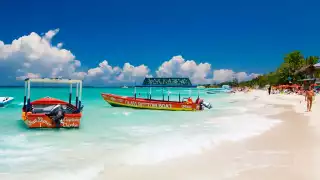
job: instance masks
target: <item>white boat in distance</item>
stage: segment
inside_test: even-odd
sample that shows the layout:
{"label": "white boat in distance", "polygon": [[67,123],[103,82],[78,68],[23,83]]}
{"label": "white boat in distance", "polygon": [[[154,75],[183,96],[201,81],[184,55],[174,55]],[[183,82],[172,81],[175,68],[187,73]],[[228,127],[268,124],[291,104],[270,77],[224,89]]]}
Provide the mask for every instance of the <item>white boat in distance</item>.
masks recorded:
{"label": "white boat in distance", "polygon": [[6,105],[11,103],[14,99],[13,97],[0,97],[0,107],[4,107]]}

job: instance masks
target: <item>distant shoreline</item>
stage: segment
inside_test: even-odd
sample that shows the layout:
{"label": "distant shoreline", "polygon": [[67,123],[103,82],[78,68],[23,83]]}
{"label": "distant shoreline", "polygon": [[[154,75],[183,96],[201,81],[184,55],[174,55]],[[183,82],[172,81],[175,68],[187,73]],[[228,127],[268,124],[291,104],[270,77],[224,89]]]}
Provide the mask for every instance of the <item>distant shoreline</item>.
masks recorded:
{"label": "distant shoreline", "polygon": [[[69,88],[69,86],[46,86],[36,85],[32,85],[31,88]],[[127,88],[123,88],[122,86],[83,86],[83,88],[118,88],[127,89]],[[24,88],[24,86],[0,86],[0,88]],[[128,86],[128,88],[135,88],[134,87],[134,86]],[[194,89],[198,89],[200,88],[194,87],[191,88]],[[214,87],[209,87],[207,88],[201,88],[204,89],[212,88]],[[143,88],[141,87],[136,87],[139,88]],[[73,88],[75,87],[74,85]],[[147,88],[146,86],[145,88]],[[178,86],[177,88],[179,88]]]}
{"label": "distant shoreline", "polygon": [[[33,86],[30,88],[68,88],[68,86]],[[119,87],[114,86],[106,87],[101,87],[87,86],[83,86],[83,88],[121,88]],[[24,88],[24,86],[0,86],[0,88]]]}

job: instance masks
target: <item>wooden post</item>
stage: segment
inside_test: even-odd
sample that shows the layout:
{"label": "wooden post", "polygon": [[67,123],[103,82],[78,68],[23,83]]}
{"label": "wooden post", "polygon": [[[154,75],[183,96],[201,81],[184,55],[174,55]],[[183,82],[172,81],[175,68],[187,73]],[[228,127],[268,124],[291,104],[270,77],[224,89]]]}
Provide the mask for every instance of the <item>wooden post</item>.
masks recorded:
{"label": "wooden post", "polygon": [[163,100],[164,102],[164,89],[162,87],[162,92]]}
{"label": "wooden post", "polygon": [[80,86],[79,89],[80,89],[79,92],[79,110],[81,108],[82,94],[82,81],[80,81],[79,86]]}
{"label": "wooden post", "polygon": [[149,93],[149,99],[151,100],[152,99],[151,96],[151,88],[150,86]]}
{"label": "wooden post", "polygon": [[28,80],[27,87],[27,108],[26,108],[28,113],[29,109],[30,111],[30,105],[31,107],[30,102],[30,95],[31,97],[30,92],[30,80]]}
{"label": "wooden post", "polygon": [[76,83],[76,103],[75,101],[76,108],[80,108],[78,107],[79,101],[79,83]]}
{"label": "wooden post", "polygon": [[70,83],[70,87],[69,96],[69,104],[71,104],[72,94],[72,83]]}
{"label": "wooden post", "polygon": [[23,109],[26,110],[26,104],[27,96],[26,98],[27,94],[27,81],[25,81],[25,87],[24,94],[24,98]]}

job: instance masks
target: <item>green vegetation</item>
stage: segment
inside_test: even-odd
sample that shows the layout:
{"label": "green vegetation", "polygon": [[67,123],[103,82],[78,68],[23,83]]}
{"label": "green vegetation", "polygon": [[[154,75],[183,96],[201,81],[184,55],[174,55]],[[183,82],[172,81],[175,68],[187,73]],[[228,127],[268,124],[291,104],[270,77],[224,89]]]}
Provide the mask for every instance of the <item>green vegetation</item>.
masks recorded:
{"label": "green vegetation", "polygon": [[203,84],[205,85],[201,85],[204,86],[206,88],[217,88],[222,87],[216,84]]}
{"label": "green vegetation", "polygon": [[288,84],[289,82],[294,83],[299,83],[299,80],[310,78],[320,78],[320,70],[315,70],[313,65],[319,62],[319,56],[312,56],[304,57],[300,51],[294,51],[285,55],[283,63],[274,71],[257,77],[249,81],[239,82],[235,77],[232,81],[213,84],[207,84],[201,85],[207,88],[213,88],[220,87],[223,85],[228,85],[234,87],[239,87],[237,86],[244,87],[244,86],[251,87],[264,87],[267,85],[271,85]]}
{"label": "green vegetation", "polygon": [[[249,81],[238,83],[238,86],[246,86],[253,87],[255,86],[264,87],[269,84],[271,85],[288,84],[290,80],[293,83],[297,83],[298,81],[299,80],[307,78],[315,78],[320,77],[320,72],[315,70],[312,66],[317,63],[319,59],[319,56],[314,56],[304,57],[300,51],[294,51],[284,56],[284,62],[273,72],[268,73],[263,75],[261,75]],[[290,76],[291,80],[288,79]],[[227,83],[223,83],[221,84],[225,84]]]}

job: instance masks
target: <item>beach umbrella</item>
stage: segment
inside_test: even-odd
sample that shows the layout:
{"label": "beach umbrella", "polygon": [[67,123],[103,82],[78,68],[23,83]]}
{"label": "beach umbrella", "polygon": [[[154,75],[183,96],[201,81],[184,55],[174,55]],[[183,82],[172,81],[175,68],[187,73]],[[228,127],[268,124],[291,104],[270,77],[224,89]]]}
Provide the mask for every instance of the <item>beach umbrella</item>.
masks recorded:
{"label": "beach umbrella", "polygon": [[296,84],[294,84],[289,87],[297,88],[301,86],[297,84]]}

